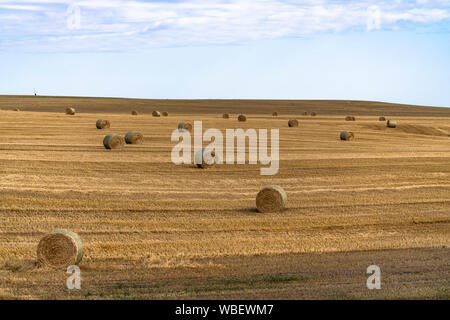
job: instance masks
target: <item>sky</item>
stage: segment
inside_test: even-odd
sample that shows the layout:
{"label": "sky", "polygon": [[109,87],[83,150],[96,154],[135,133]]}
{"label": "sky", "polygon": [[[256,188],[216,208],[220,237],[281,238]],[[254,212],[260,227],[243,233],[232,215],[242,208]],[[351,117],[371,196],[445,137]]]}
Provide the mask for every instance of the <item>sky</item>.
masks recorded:
{"label": "sky", "polygon": [[342,99],[369,100],[450,107],[450,0],[341,1],[319,0],[233,0],[199,1],[194,0],[154,1],[97,0],[87,1],[53,0],[0,0],[0,94],[32,94],[35,87],[39,95],[123,97],[168,99]]}

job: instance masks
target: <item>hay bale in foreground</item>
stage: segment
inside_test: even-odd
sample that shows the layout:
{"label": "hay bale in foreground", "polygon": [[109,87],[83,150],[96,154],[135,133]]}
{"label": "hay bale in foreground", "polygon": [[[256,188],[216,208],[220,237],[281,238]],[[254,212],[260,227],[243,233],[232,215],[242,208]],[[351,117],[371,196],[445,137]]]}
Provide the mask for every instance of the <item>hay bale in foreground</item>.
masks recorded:
{"label": "hay bale in foreground", "polygon": [[153,111],[152,114],[153,117],[160,117],[161,115],[162,114],[158,111]]}
{"label": "hay bale in foreground", "polygon": [[188,122],[182,122],[178,124],[178,130],[181,131],[185,130],[187,131],[191,131],[192,129],[192,125]]}
{"label": "hay bale in foreground", "polygon": [[195,153],[195,162],[198,168],[202,168],[204,169],[213,166],[215,163],[215,154],[214,150],[205,148],[202,148]]}
{"label": "hay bale in foreground", "polygon": [[273,112],[272,116],[278,116],[278,112]]}
{"label": "hay bale in foreground", "polygon": [[74,108],[67,107],[65,113],[68,115],[75,115],[76,111]]}
{"label": "hay bale in foreground", "polygon": [[225,113],[224,115],[223,113],[223,119],[229,119],[230,118],[229,114]]}
{"label": "hay bale in foreground", "polygon": [[247,119],[245,115],[242,114],[238,116],[238,120],[239,122],[243,122],[247,121]]}
{"label": "hay bale in foreground", "polygon": [[298,120],[294,119],[292,119],[288,121],[288,126],[291,127],[298,127],[299,125],[299,124]]}
{"label": "hay bale in foreground", "polygon": [[162,112],[162,116],[167,117],[169,115],[168,112]]}
{"label": "hay bale in foreground", "polygon": [[97,129],[101,129],[110,128],[110,122],[109,120],[99,119],[98,119],[96,123],[96,127]]}
{"label": "hay bale in foreground", "polygon": [[379,121],[386,121],[386,118],[384,116],[380,116],[379,119]]}
{"label": "hay bale in foreground", "polygon": [[353,116],[347,116],[345,119],[345,121],[356,121],[356,118]]}
{"label": "hay bale in foreground", "polygon": [[391,128],[395,128],[397,127],[397,123],[396,120],[388,120],[387,123],[387,127]]}
{"label": "hay bale in foreground", "polygon": [[354,140],[354,134],[351,132],[346,131],[342,131],[340,135],[340,139],[344,141],[349,141]]}
{"label": "hay bale in foreground", "polygon": [[123,138],[120,136],[116,134],[110,134],[106,136],[105,135],[103,142],[104,145],[106,149],[117,149],[123,147],[125,143]]}
{"label": "hay bale in foreground", "polygon": [[287,195],[283,188],[279,186],[275,185],[269,185],[261,189],[257,195],[256,200],[256,206],[258,211],[262,213],[279,212],[283,211],[287,205]]}
{"label": "hay bale in foreground", "polygon": [[80,238],[76,233],[66,230],[55,230],[43,237],[40,241],[37,248],[37,257],[39,264],[56,268],[66,268],[69,266],[78,264],[82,260],[84,253],[83,245]]}
{"label": "hay bale in foreground", "polygon": [[126,144],[142,144],[143,142],[143,135],[140,133],[136,131],[129,131],[125,136],[125,140]]}
{"label": "hay bale in foreground", "polygon": [[135,110],[134,109],[131,113],[131,115],[138,115],[138,112]]}
{"label": "hay bale in foreground", "polygon": [[311,112],[311,116],[316,116],[317,115],[316,112]]}

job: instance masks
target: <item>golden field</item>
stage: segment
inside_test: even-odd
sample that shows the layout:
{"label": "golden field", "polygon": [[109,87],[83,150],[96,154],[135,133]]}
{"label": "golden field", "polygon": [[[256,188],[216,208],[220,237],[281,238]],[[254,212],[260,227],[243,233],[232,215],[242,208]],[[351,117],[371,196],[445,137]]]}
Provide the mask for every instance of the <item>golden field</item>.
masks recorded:
{"label": "golden field", "polygon": [[[208,299],[212,298],[329,299],[413,298],[450,299],[450,109],[399,105],[357,101],[258,101],[208,100],[190,101],[0,96],[0,183],[0,299]],[[280,170],[276,176],[260,176],[261,165],[219,165],[203,170],[191,165],[176,166],[171,161],[170,153],[175,144],[169,137],[180,121],[203,120],[203,129],[252,128],[280,128]],[[36,248],[41,237],[53,229],[68,229],[80,234],[86,252],[80,266],[82,273],[82,290],[67,290],[65,270],[54,270],[36,265]],[[288,209],[282,213],[256,213],[255,196],[267,184],[280,184],[288,194]],[[107,133],[123,134],[136,129],[144,135],[144,144],[125,147],[121,150],[106,150],[101,142]],[[368,290],[366,268],[373,263],[381,267],[382,290]],[[353,131],[357,139],[349,142],[339,141],[341,130]],[[97,130],[94,123],[100,118],[111,120],[111,129]],[[399,121],[396,129],[387,128],[378,115]],[[169,111],[169,117],[151,117],[152,110]],[[287,121],[293,118],[300,120],[299,128],[288,128]],[[74,116],[64,114],[65,107],[75,107],[78,113]],[[247,114],[247,122],[237,122],[239,112]],[[355,122],[344,122],[345,115],[357,116]],[[300,115],[305,111],[318,113],[316,117]],[[231,119],[222,119],[223,111],[231,114]],[[137,117],[130,114],[134,108],[141,113]],[[280,116],[271,117],[274,110]]]}

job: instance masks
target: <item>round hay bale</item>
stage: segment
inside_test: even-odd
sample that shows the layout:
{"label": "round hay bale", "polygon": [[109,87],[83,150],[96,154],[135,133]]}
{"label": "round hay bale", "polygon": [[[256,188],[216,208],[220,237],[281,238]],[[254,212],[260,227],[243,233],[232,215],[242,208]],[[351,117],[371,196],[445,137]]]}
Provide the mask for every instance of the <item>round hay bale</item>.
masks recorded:
{"label": "round hay bale", "polygon": [[257,195],[256,200],[256,206],[258,211],[262,213],[280,212],[284,210],[287,205],[287,195],[283,188],[279,186],[275,185],[269,185],[261,189]]}
{"label": "round hay bale", "polygon": [[298,120],[294,119],[292,119],[288,121],[288,126],[291,127],[298,127],[299,125],[299,124]]}
{"label": "round hay bale", "polygon": [[349,141],[354,140],[354,134],[351,132],[346,131],[342,131],[340,135],[340,139],[344,141]]}
{"label": "round hay bale", "polygon": [[224,115],[223,113],[223,119],[229,119],[230,118],[229,114],[225,113]]}
{"label": "round hay bale", "polygon": [[101,129],[110,128],[110,122],[109,120],[99,119],[98,119],[96,123],[96,125],[97,129]]}
{"label": "round hay bale", "polygon": [[103,142],[104,145],[106,149],[117,149],[123,147],[125,143],[123,138],[120,136],[116,134],[110,134],[106,136],[105,135]]}
{"label": "round hay bale", "polygon": [[18,111],[17,112],[21,110],[19,108],[15,108],[14,111]]}
{"label": "round hay bale", "polygon": [[247,119],[245,115],[242,114],[238,116],[238,121],[241,122],[246,122]]}
{"label": "round hay bale", "polygon": [[272,116],[278,116],[278,112],[273,112]]}
{"label": "round hay bale", "polygon": [[387,123],[387,127],[391,128],[395,128],[397,127],[397,123],[396,120],[388,120]]}
{"label": "round hay bale", "polygon": [[379,121],[386,121],[386,118],[384,116],[380,116],[379,119]]}
{"label": "round hay bale", "polygon": [[303,116],[307,116],[308,114],[308,112],[303,112]]}
{"label": "round hay bale", "polygon": [[191,124],[187,122],[185,123],[186,122],[182,122],[178,124],[178,128],[180,131],[187,130],[185,131],[190,131],[192,130],[192,126]]}
{"label": "round hay bale", "polygon": [[344,119],[347,121],[356,121],[356,118],[353,116],[348,116]]}
{"label": "round hay bale", "polygon": [[68,107],[67,109],[66,107],[66,114],[69,115],[75,115],[76,111],[74,108],[72,108]]}
{"label": "round hay bale", "polygon": [[317,115],[316,112],[311,112],[311,116],[316,116]]}
{"label": "round hay bale", "polygon": [[195,153],[195,162],[198,168],[207,168],[213,166],[215,163],[215,154],[214,150],[205,148],[202,148]]}
{"label": "round hay bale", "polygon": [[152,114],[153,117],[160,117],[161,115],[162,114],[158,111],[153,111]]}
{"label": "round hay bale", "polygon": [[77,234],[67,230],[55,230],[43,237],[40,241],[37,248],[37,258],[39,263],[44,266],[48,266],[56,268],[66,268],[69,266],[78,264],[82,260],[84,252],[83,246],[81,240]]}
{"label": "round hay bale", "polygon": [[167,117],[169,115],[168,112],[162,112],[162,116]]}
{"label": "round hay bale", "polygon": [[140,133],[136,131],[129,131],[125,136],[125,140],[126,144],[142,144],[143,142],[143,135]]}
{"label": "round hay bale", "polygon": [[138,115],[138,112],[135,110],[134,109],[131,113],[131,115]]}

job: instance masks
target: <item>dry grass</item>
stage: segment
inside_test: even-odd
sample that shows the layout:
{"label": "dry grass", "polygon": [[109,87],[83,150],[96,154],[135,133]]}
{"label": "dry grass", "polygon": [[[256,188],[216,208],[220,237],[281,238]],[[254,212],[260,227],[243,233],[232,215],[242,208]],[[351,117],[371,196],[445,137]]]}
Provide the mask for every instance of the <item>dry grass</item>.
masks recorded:
{"label": "dry grass", "polygon": [[[275,109],[279,114],[300,116],[305,109],[315,112],[320,115],[334,115],[344,116],[350,114],[360,116],[374,116],[379,117],[380,114],[391,117],[403,116],[429,117],[450,116],[450,110],[446,108],[414,106],[379,102],[363,101],[331,100],[161,100],[102,98],[22,96],[0,96],[0,109],[9,110],[17,107],[24,111],[33,111],[60,112],[61,108],[70,107],[76,105],[77,113],[104,113],[102,112],[125,114],[129,110],[139,110],[139,114],[151,114],[155,108],[172,113],[205,114],[221,114],[225,113],[236,114],[271,114]],[[303,113],[308,116],[308,111]]]}
{"label": "dry grass", "polygon": [[[448,246],[450,242],[450,139],[449,118],[423,117],[424,110],[396,117],[399,122],[398,130],[390,130],[374,116],[365,116],[354,111],[351,106],[340,115],[334,116],[321,107],[319,116],[302,120],[302,127],[309,135],[303,135],[286,127],[287,120],[300,115],[278,108],[284,115],[273,118],[268,111],[263,115],[241,107],[242,112],[253,115],[245,122],[224,122],[219,106],[216,114],[196,114],[197,107],[178,109],[158,106],[171,112],[171,117],[156,119],[139,104],[143,113],[139,118],[127,114],[130,106],[123,108],[123,115],[107,108],[108,102],[100,101],[93,109],[104,111],[88,113],[80,107],[76,117],[68,118],[59,112],[27,112],[27,105],[21,101],[24,112],[0,111],[0,297],[5,298],[219,298],[381,298],[448,298]],[[203,128],[280,128],[280,172],[274,177],[259,175],[260,165],[215,166],[207,170],[197,170],[194,165],[174,166],[170,159],[170,135],[180,121],[203,120]],[[65,288],[66,272],[59,273],[35,266],[37,244],[42,236],[53,229],[68,229],[78,233],[84,242],[85,256],[80,264],[83,274],[82,291],[70,292]],[[102,145],[104,133],[92,125],[100,116],[107,116],[114,124],[114,131],[123,134],[133,127],[149,138],[144,144],[109,152]],[[287,209],[282,213],[256,213],[255,197],[261,187],[270,184],[282,185],[289,198]],[[365,269],[372,263],[380,264],[386,278],[386,291],[370,292],[365,288]],[[340,143],[338,133],[349,129],[359,137],[350,144]],[[358,122],[344,122],[344,114],[357,114]],[[395,109],[377,109],[375,114],[393,114]],[[433,130],[422,133],[424,126]]]}

